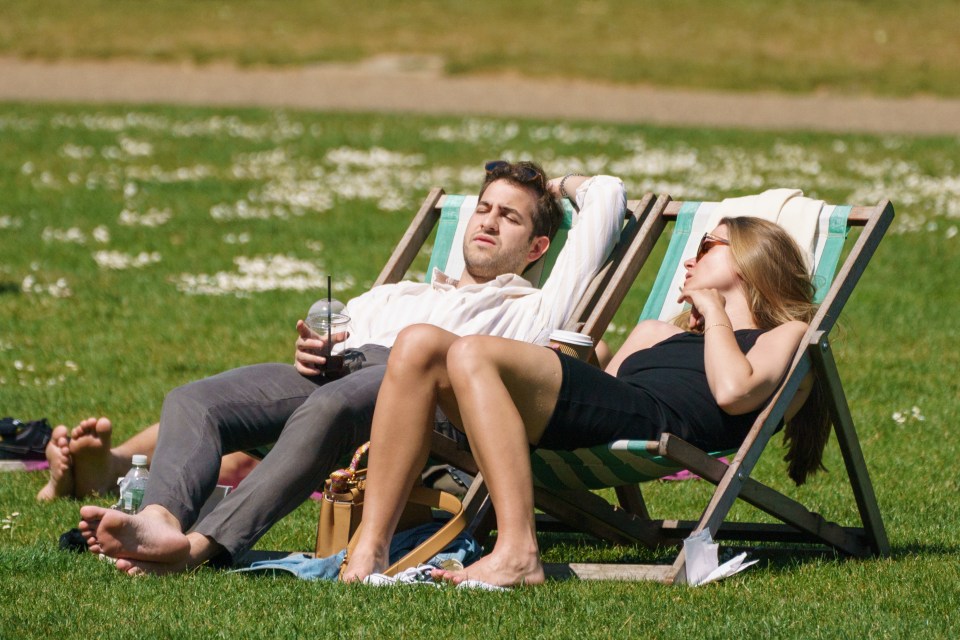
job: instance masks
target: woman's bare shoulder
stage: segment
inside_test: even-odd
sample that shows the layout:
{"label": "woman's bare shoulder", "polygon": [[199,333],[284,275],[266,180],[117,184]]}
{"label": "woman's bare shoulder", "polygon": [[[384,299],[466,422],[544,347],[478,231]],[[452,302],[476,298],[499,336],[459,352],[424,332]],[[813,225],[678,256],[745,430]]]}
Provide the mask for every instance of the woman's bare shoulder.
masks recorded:
{"label": "woman's bare shoulder", "polygon": [[801,321],[791,321],[780,325],[764,333],[758,337],[756,344],[762,348],[766,348],[775,344],[783,344],[795,349],[805,334],[808,328],[808,324]]}

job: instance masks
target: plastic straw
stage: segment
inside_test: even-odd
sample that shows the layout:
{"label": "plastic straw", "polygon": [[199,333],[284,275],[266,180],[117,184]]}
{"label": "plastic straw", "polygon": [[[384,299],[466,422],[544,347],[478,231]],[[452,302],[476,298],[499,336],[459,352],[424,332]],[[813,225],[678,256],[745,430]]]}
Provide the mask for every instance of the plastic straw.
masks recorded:
{"label": "plastic straw", "polygon": [[329,359],[332,353],[332,277],[328,274],[327,279],[328,306],[327,310],[328,322],[327,329],[328,327],[327,354],[327,360],[329,365]]}

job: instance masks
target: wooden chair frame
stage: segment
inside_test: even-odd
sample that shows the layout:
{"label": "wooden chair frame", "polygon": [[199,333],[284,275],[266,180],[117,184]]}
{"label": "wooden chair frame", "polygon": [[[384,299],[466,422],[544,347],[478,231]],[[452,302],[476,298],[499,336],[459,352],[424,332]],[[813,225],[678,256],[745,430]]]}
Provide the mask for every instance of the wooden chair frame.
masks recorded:
{"label": "wooden chair frame", "polygon": [[[595,341],[599,340],[637,275],[642,261],[638,259],[639,248],[635,245],[645,219],[654,212],[660,212],[667,203],[667,198],[655,199],[653,195],[647,194],[639,200],[629,200],[620,238],[609,257],[581,299],[566,327],[591,334]],[[410,268],[441,217],[446,196],[443,188],[435,187],[430,192],[376,280],[375,285],[399,282]],[[473,474],[477,473],[472,457],[466,452],[459,449],[453,440],[435,433],[436,458],[462,468]],[[456,517],[468,523],[474,522],[486,494],[482,480],[479,475],[463,503],[464,510]],[[422,561],[420,553],[413,552],[387,570],[390,576]]]}
{"label": "wooden chair frame", "polygon": [[[699,521],[652,520],[638,485],[615,487],[620,506],[613,506],[589,490],[561,491],[535,487],[535,504],[540,510],[570,527],[615,543],[650,546],[680,545],[686,536],[708,529],[714,539],[822,544],[846,556],[888,555],[889,546],[878,505],[830,344],[829,333],[893,219],[894,211],[888,200],[873,206],[854,206],[848,216],[847,225],[862,227],[859,237],[845,258],[794,359],[785,380],[756,421],[729,465],[676,437],[667,434],[658,442],[647,443],[650,451],[670,459],[717,486]],[[824,384],[832,420],[861,521],[861,526],[842,526],[811,511],[797,501],[749,477],[806,374],[812,370]],[[671,585],[686,582],[684,553],[682,547],[672,564],[637,565],[587,564],[547,565],[548,576],[573,576],[586,579],[654,580]],[[682,203],[661,197],[644,221],[631,251],[632,269],[640,269],[670,221],[675,221]],[[482,539],[494,522],[482,482],[475,482],[465,500],[465,512],[474,519],[469,529]],[[777,518],[781,523],[728,523],[723,521],[738,498]],[[435,452],[455,465],[475,473],[476,467],[469,455],[439,441],[435,438]],[[594,325],[587,320],[584,329],[596,338],[604,313],[599,307],[593,310],[599,319]]]}

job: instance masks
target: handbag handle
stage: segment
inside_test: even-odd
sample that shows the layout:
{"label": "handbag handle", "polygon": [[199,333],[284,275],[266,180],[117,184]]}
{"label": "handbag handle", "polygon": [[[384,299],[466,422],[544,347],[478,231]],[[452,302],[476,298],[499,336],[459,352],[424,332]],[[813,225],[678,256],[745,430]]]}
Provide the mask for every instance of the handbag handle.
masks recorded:
{"label": "handbag handle", "polygon": [[354,479],[356,475],[357,469],[363,456],[367,454],[371,443],[368,441],[359,447],[354,454],[348,467],[334,471],[330,475],[330,490],[334,493],[346,493],[349,489],[349,485]]}

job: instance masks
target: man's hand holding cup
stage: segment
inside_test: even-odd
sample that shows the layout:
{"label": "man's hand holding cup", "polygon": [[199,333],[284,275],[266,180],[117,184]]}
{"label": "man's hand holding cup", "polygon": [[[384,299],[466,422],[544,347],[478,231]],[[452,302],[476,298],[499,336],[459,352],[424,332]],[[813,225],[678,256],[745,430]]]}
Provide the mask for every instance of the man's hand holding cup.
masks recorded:
{"label": "man's hand holding cup", "polygon": [[306,376],[314,376],[322,374],[336,376],[344,373],[344,358],[341,352],[333,352],[336,345],[345,341],[349,336],[349,317],[343,314],[333,314],[329,317],[325,314],[309,314],[306,320],[298,320],[297,324],[298,338],[296,342],[295,366],[299,373]]}

